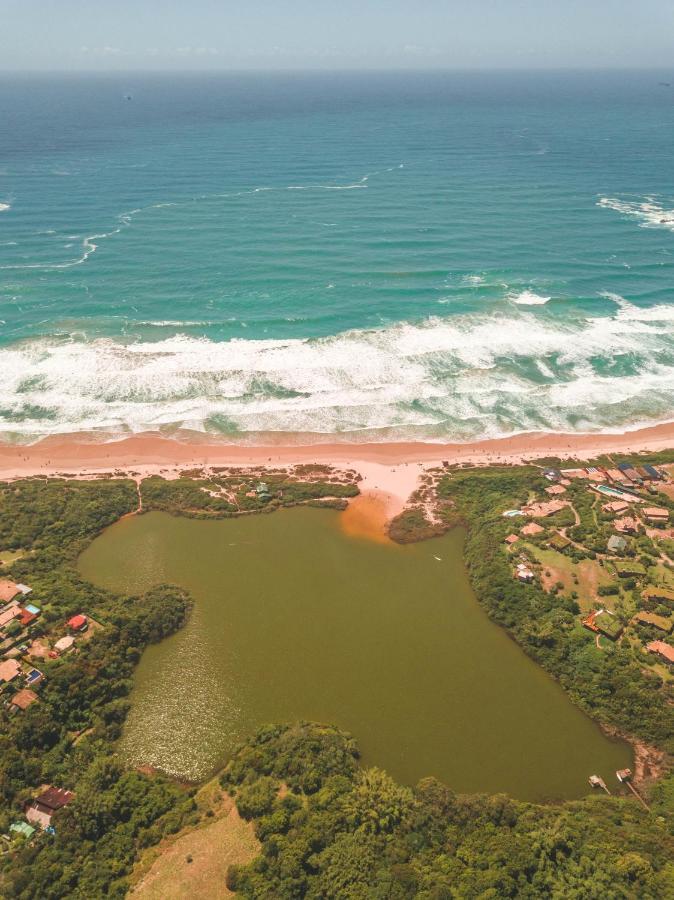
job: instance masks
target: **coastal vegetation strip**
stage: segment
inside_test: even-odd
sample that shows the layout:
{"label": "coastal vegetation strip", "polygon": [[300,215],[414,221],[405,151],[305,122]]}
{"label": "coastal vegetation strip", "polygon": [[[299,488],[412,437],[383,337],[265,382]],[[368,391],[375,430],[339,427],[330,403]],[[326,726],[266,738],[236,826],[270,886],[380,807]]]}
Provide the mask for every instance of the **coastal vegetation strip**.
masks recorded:
{"label": "coastal vegetation strip", "polygon": [[[133,671],[144,647],[181,627],[191,608],[185,592],[164,585],[137,597],[117,596],[81,580],[74,563],[78,555],[103,528],[139,507],[136,486],[130,479],[78,482],[42,480],[18,481],[0,486],[0,548],[11,552],[0,577],[31,588],[31,600],[41,613],[24,634],[38,651],[61,638],[65,623],[85,613],[101,626],[86,641],[75,635],[73,652],[40,660],[42,679],[34,692],[39,700],[14,713],[3,703],[0,739],[0,831],[4,835],[0,871],[0,895],[21,898],[123,896],[129,888],[129,876],[141,850],[202,821],[194,791],[160,775],[125,769],[114,754],[125,716]],[[429,779],[413,790],[399,786],[381,771],[359,769],[354,741],[333,729],[306,725],[265,729],[240,749],[223,775],[222,785],[234,794],[240,814],[252,821],[264,852],[251,863],[229,870],[227,886],[245,896],[382,896],[409,897],[472,896],[489,891],[497,896],[551,896],[591,884],[600,895],[621,897],[661,897],[673,890],[671,777],[664,777],[647,792],[650,814],[632,800],[604,797],[544,808],[503,798],[460,797]],[[504,542],[509,525],[499,512],[531,501],[531,494],[545,490],[539,467],[440,472],[435,479],[440,506],[433,530],[463,520],[469,527],[466,562],[483,606],[583,707],[605,723],[671,753],[671,704],[664,679],[645,674],[649,668],[632,641],[621,640],[599,650],[579,624],[580,608],[565,586],[555,591],[515,581]],[[24,808],[48,784],[75,795],[54,818],[54,834],[21,827]],[[653,574],[665,581],[670,567],[640,543],[642,571],[618,584],[624,602]],[[589,538],[573,531],[602,521],[595,503],[590,511],[574,500],[579,524],[558,526],[590,555]],[[195,509],[176,485],[174,512],[188,515]],[[4,650],[27,677],[22,645]],[[160,503],[172,488],[161,484]]]}

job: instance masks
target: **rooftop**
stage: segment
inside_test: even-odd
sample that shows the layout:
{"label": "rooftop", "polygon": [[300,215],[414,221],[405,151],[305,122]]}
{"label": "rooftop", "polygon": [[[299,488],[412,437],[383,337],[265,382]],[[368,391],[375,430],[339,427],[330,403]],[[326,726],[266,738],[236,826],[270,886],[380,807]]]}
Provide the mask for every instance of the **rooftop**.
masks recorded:
{"label": "rooftop", "polygon": [[38,700],[38,696],[32,691],[28,689],[22,689],[13,696],[11,700],[12,704],[20,709],[24,710],[33,703]]}
{"label": "rooftop", "polygon": [[9,659],[0,663],[0,682],[8,682],[12,680],[20,674],[21,668],[18,662],[13,659]]}
{"label": "rooftop", "polygon": [[74,797],[74,793],[62,788],[58,788],[51,786],[33,801],[54,811],[66,806]]}
{"label": "rooftop", "polygon": [[13,599],[20,591],[19,587],[12,581],[7,579],[0,579],[0,603],[5,603]]}
{"label": "rooftop", "polygon": [[646,645],[646,649],[651,652],[659,654],[669,662],[674,664],[674,647],[662,641],[657,640]]}

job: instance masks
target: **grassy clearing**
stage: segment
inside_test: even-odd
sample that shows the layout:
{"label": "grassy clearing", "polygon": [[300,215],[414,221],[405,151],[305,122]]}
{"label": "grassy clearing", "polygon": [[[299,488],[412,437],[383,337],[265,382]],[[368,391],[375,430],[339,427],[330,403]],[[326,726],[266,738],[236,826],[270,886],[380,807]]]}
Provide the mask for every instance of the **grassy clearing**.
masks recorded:
{"label": "grassy clearing", "polygon": [[195,798],[203,817],[198,825],[165,839],[158,846],[147,851],[137,864],[131,879],[135,884],[131,891],[131,896],[145,900],[183,900],[186,896],[196,900],[217,900],[234,896],[225,885],[227,869],[232,864],[246,864],[259,854],[260,846],[254,835],[252,824],[241,819],[231,798],[223,793],[216,779],[204,785]]}
{"label": "grassy clearing", "polygon": [[541,581],[544,588],[549,591],[557,582],[562,583],[565,594],[576,590],[578,597],[578,603],[582,612],[589,611],[598,599],[597,589],[601,585],[611,584],[614,579],[594,560],[585,559],[577,563],[569,557],[556,551],[537,547],[532,544],[526,544],[527,548],[542,566]]}

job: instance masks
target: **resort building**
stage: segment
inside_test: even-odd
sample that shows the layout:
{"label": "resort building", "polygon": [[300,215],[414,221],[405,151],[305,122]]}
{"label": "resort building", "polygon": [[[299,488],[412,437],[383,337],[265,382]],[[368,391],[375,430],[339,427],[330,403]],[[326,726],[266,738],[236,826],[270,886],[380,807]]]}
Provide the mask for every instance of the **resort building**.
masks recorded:
{"label": "resort building", "polygon": [[38,701],[38,696],[31,689],[22,689],[15,694],[11,699],[10,706],[10,710],[13,711],[24,710],[34,703]]}
{"label": "resort building", "polygon": [[29,822],[39,826],[44,829],[50,827],[55,813],[71,802],[74,797],[74,793],[61,788],[50,787],[37,797],[26,809],[26,817]]}
{"label": "resort building", "polygon": [[521,530],[521,534],[530,537],[535,536],[544,532],[545,530],[542,526],[534,522],[532,522],[525,525]]}
{"label": "resort building", "polygon": [[656,481],[664,480],[664,477],[661,472],[656,469],[656,468],[649,464],[644,464],[643,469],[650,479],[651,480],[658,480]]}
{"label": "resort building", "polygon": [[505,539],[505,543],[510,546],[512,546],[515,542],[519,540],[519,539],[518,535],[514,534],[509,534]]}
{"label": "resort building", "polygon": [[627,541],[622,537],[618,535],[614,535],[609,538],[607,545],[607,548],[609,552],[617,554],[623,553],[627,547]]}
{"label": "resort building", "polygon": [[602,634],[612,640],[617,640],[622,633],[623,627],[619,620],[610,611],[603,609],[592,611],[586,618],[582,620],[582,624],[591,631]]}
{"label": "resort building", "polygon": [[658,640],[648,643],[646,646],[646,650],[657,655],[669,665],[674,665],[674,647],[671,646],[663,641]]}
{"label": "resort building", "polygon": [[667,522],[669,518],[669,509],[658,507],[647,507],[643,509],[643,516],[650,522],[654,522],[658,523]]}
{"label": "resort building", "polygon": [[6,603],[10,601],[20,593],[19,585],[10,580],[4,579],[0,579],[0,603]]}
{"label": "resort building", "polygon": [[4,628],[14,619],[20,615],[20,610],[18,601],[12,599],[0,612],[0,629]]}
{"label": "resort building", "polygon": [[634,534],[638,531],[639,525],[638,521],[632,517],[622,517],[624,518],[619,518],[614,521],[614,528],[619,532],[623,534]]}
{"label": "resort building", "polygon": [[523,564],[518,564],[516,571],[516,577],[520,582],[527,583],[532,583],[535,577],[534,573],[527,565]]}
{"label": "resort building", "polygon": [[533,518],[543,518],[551,516],[555,514],[569,505],[568,501],[556,500],[534,503],[522,508],[525,514]]}
{"label": "resort building", "polygon": [[566,489],[563,485],[559,484],[554,484],[544,489],[546,493],[552,496],[559,495],[566,493]]}
{"label": "resort building", "polygon": [[640,611],[633,617],[632,622],[657,628],[667,634],[671,633],[674,624],[671,619],[648,612]]}
{"label": "resort building", "polygon": [[66,635],[58,640],[54,645],[54,650],[59,654],[65,653],[73,647],[74,643],[74,637],[71,635]]}
{"label": "resort building", "polygon": [[21,665],[14,659],[9,659],[0,663],[0,684],[8,683],[21,674]]}
{"label": "resort building", "polygon": [[549,543],[549,546],[556,550],[560,551],[564,550],[572,544],[572,541],[570,539],[559,533],[556,533],[551,536]]}
{"label": "resort building", "polygon": [[643,480],[634,467],[629,463],[623,463],[618,465],[618,469],[632,482],[638,485],[642,485]]}
{"label": "resort building", "polygon": [[662,587],[655,586],[650,586],[643,590],[641,596],[643,601],[647,603],[665,603],[674,605],[674,590]]}
{"label": "resort building", "polygon": [[87,616],[82,614],[78,614],[70,618],[67,623],[68,627],[75,631],[82,632],[86,630],[88,626],[88,620]]}
{"label": "resort building", "polygon": [[606,470],[605,474],[610,481],[623,485],[629,483],[629,479],[627,477],[623,472],[616,468],[612,469]]}
{"label": "resort building", "polygon": [[616,560],[614,563],[617,575],[622,578],[637,577],[641,577],[647,575],[646,570],[641,563],[627,559],[622,560]]}
{"label": "resort building", "polygon": [[629,504],[623,500],[616,500],[603,505],[602,508],[603,511],[609,513],[618,514],[625,511],[629,508]]}

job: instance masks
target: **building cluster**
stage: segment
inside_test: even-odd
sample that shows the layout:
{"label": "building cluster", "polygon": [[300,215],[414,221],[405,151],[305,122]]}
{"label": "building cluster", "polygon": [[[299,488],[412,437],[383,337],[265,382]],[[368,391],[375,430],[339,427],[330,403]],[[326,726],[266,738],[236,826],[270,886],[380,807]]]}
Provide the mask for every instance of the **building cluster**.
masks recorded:
{"label": "building cluster", "polygon": [[[40,691],[46,679],[45,673],[33,664],[34,660],[44,659],[55,660],[67,653],[77,652],[77,641],[85,637],[91,623],[90,617],[83,613],[72,616],[68,621],[55,627],[50,627],[48,637],[41,622],[41,609],[29,600],[32,591],[29,586],[4,578],[0,580],[0,701],[10,715],[22,714],[40,700]],[[54,831],[53,816],[71,801],[74,795],[68,790],[47,785],[38,796],[25,805],[25,820],[13,823],[4,839],[10,841],[32,839],[36,829]]]}
{"label": "building cluster", "polygon": [[[591,556],[606,571],[639,595],[639,609],[629,622],[624,621],[605,603],[581,615],[582,624],[590,631],[614,641],[620,640],[627,625],[631,625],[630,637],[638,636],[644,648],[658,662],[674,667],[674,648],[668,640],[674,626],[674,564],[658,541],[674,538],[674,529],[669,529],[674,488],[665,470],[649,464],[637,465],[626,461],[611,467],[592,466],[567,469],[547,468],[542,472],[549,484],[544,490],[544,496],[534,497],[518,510],[508,510],[502,514],[513,521],[519,517],[527,523],[508,534],[504,540],[509,552],[513,557],[513,576],[522,583],[532,584],[544,567],[531,545],[562,553],[569,551]],[[597,530],[590,542],[592,550],[572,538],[575,533],[569,523],[569,516],[553,518],[566,509],[571,510],[577,525],[580,519],[569,496],[578,497],[578,486],[569,492],[571,485],[583,480],[593,499],[593,515],[597,523]],[[657,572],[638,559],[638,538],[643,535],[660,555]],[[651,583],[668,571],[672,571],[671,586]],[[605,537],[609,525],[613,533]],[[605,548],[598,553],[598,542]]]}

